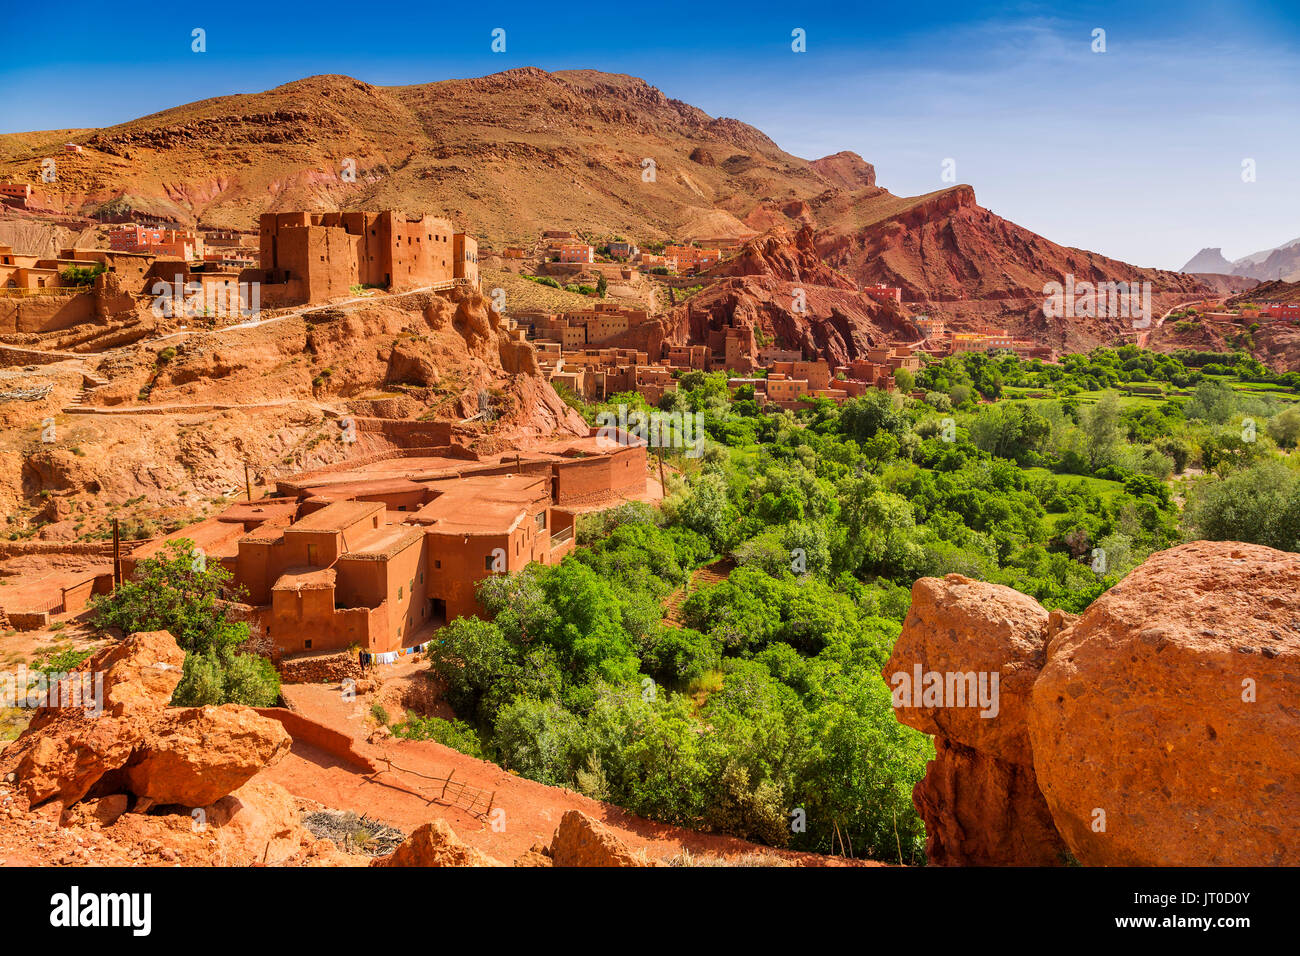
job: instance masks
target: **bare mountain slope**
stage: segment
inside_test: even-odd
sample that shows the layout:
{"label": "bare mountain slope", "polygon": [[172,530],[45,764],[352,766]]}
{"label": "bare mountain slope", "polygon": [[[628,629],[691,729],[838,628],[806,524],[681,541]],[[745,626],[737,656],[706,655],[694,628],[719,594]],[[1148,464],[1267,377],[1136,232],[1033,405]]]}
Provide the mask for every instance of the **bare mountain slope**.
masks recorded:
{"label": "bare mountain slope", "polygon": [[[263,209],[391,207],[438,211],[484,237],[518,237],[557,227],[630,232],[642,238],[665,237],[694,224],[702,234],[748,234],[739,221],[764,197],[786,200],[819,195],[834,184],[811,163],[783,152],[763,133],[737,120],[711,117],[635,78],[589,71],[550,73],[526,67],[485,77],[402,87],[376,87],[345,76],[315,76],[261,93],[219,97],[193,103],[94,132],[0,136],[0,176],[36,182],[41,160],[57,152],[59,181],[54,193],[65,211],[92,214],[105,204],[119,199],[142,213],[206,225],[250,228]],[[86,147],[81,155],[61,155],[66,138]],[[841,154],[834,167],[857,168],[862,159]],[[343,174],[347,159],[355,162],[355,183]]]}

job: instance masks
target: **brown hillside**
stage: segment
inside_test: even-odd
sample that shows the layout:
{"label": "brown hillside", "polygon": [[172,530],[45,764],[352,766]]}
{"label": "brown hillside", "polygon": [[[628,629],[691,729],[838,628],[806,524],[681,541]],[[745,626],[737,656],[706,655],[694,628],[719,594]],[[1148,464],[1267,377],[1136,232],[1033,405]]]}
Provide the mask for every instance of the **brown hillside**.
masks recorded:
{"label": "brown hillside", "polygon": [[[15,134],[0,139],[0,176],[33,181],[41,161],[68,139],[84,144],[85,153],[59,156],[59,187],[52,192],[67,215],[126,209],[201,225],[249,228],[264,209],[398,208],[443,214],[491,244],[526,241],[548,228],[571,228],[599,237],[619,234],[636,239],[746,237],[776,229],[815,229],[814,256],[854,283],[899,285],[912,308],[944,316],[954,328],[993,324],[1062,348],[1090,348],[1134,333],[1128,320],[1077,319],[1049,322],[1042,315],[1043,286],[1072,273],[1080,281],[1150,281],[1156,315],[1178,302],[1216,290],[1200,277],[1138,267],[1052,242],[980,207],[971,186],[955,186],[917,197],[899,197],[876,185],[872,166],[849,151],[810,161],[787,154],[762,132],[737,120],[710,116],[634,77],[585,70],[551,73],[525,67],[493,75],[401,87],[378,87],[338,74],[311,77],[264,92],[212,98],[97,131]],[[341,177],[345,159],[356,160],[356,182]],[[642,175],[647,158],[655,163],[653,178]]]}
{"label": "brown hillside", "polygon": [[[87,147],[80,156],[59,156],[59,197],[65,210],[89,213],[116,198],[142,213],[213,226],[250,228],[263,209],[402,208],[437,211],[485,238],[519,237],[555,227],[631,232],[639,237],[666,237],[682,228],[703,235],[750,234],[738,221],[761,199],[817,196],[831,185],[811,164],[782,151],[760,131],[735,120],[709,116],[635,78],[592,71],[547,72],[526,67],[481,78],[384,88],[336,75],[311,77],[261,93],[220,97],[191,103],[99,131],[17,134],[0,139],[0,176],[36,182],[40,162],[69,138]],[[339,172],[346,157],[356,160],[356,183],[343,182]],[[654,182],[643,180],[642,160],[655,160]]]}

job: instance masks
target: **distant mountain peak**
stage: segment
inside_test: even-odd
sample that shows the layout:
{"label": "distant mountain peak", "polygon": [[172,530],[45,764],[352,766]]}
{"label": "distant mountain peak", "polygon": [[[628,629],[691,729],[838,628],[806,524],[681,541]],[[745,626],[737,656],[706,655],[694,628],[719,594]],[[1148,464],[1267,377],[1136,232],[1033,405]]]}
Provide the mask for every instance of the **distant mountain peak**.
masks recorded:
{"label": "distant mountain peak", "polygon": [[1206,247],[1201,250],[1178,271],[1188,273],[1232,274],[1232,263],[1223,256],[1221,247]]}

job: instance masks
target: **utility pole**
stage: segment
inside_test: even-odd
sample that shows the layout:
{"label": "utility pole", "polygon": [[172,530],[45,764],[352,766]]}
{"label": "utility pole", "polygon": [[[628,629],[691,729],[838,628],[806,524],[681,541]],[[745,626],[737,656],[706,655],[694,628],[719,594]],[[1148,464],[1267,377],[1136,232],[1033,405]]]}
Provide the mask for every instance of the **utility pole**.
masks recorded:
{"label": "utility pole", "polygon": [[122,584],[121,565],[119,520],[115,517],[112,522],[113,546],[113,583],[115,589]]}
{"label": "utility pole", "polygon": [[252,502],[251,491],[251,487],[249,469],[247,461],[244,461],[244,467],[247,501]]}
{"label": "utility pole", "polygon": [[666,497],[666,486],[664,474],[663,455],[662,450],[658,456],[659,470],[659,475],[661,487],[661,499]]}

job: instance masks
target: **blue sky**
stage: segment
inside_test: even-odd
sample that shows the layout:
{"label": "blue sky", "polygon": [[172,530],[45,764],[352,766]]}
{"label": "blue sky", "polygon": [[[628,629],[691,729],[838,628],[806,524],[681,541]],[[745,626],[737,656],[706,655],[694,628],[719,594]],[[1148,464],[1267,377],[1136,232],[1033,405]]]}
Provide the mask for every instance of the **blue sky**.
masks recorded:
{"label": "blue sky", "polygon": [[[760,128],[790,153],[810,158],[849,148],[876,166],[879,184],[904,196],[941,188],[942,162],[955,160],[957,181],[973,184],[982,206],[1061,243],[1087,248],[1142,265],[1177,268],[1203,246],[1221,246],[1230,259],[1300,237],[1300,3],[1280,3],[1009,4],[931,2],[883,5],[613,3],[571,10],[532,2],[457,6],[319,1],[305,6],[233,5],[192,10],[146,2],[104,6],[71,1],[51,10],[25,3],[11,13],[9,35],[33,38],[7,47],[0,69],[0,132],[108,125],[203,97],[261,90],[314,73],[345,73],[375,84],[417,83],[533,65],[546,69],[591,68],[636,75],[713,115],[734,116]],[[207,30],[207,53],[190,52],[192,28]],[[491,30],[506,29],[506,53],[490,52]],[[791,52],[791,30],[806,30],[807,53]],[[1106,53],[1091,51],[1095,28],[1105,29]],[[1254,160],[1255,182],[1241,180],[1244,160]]]}

